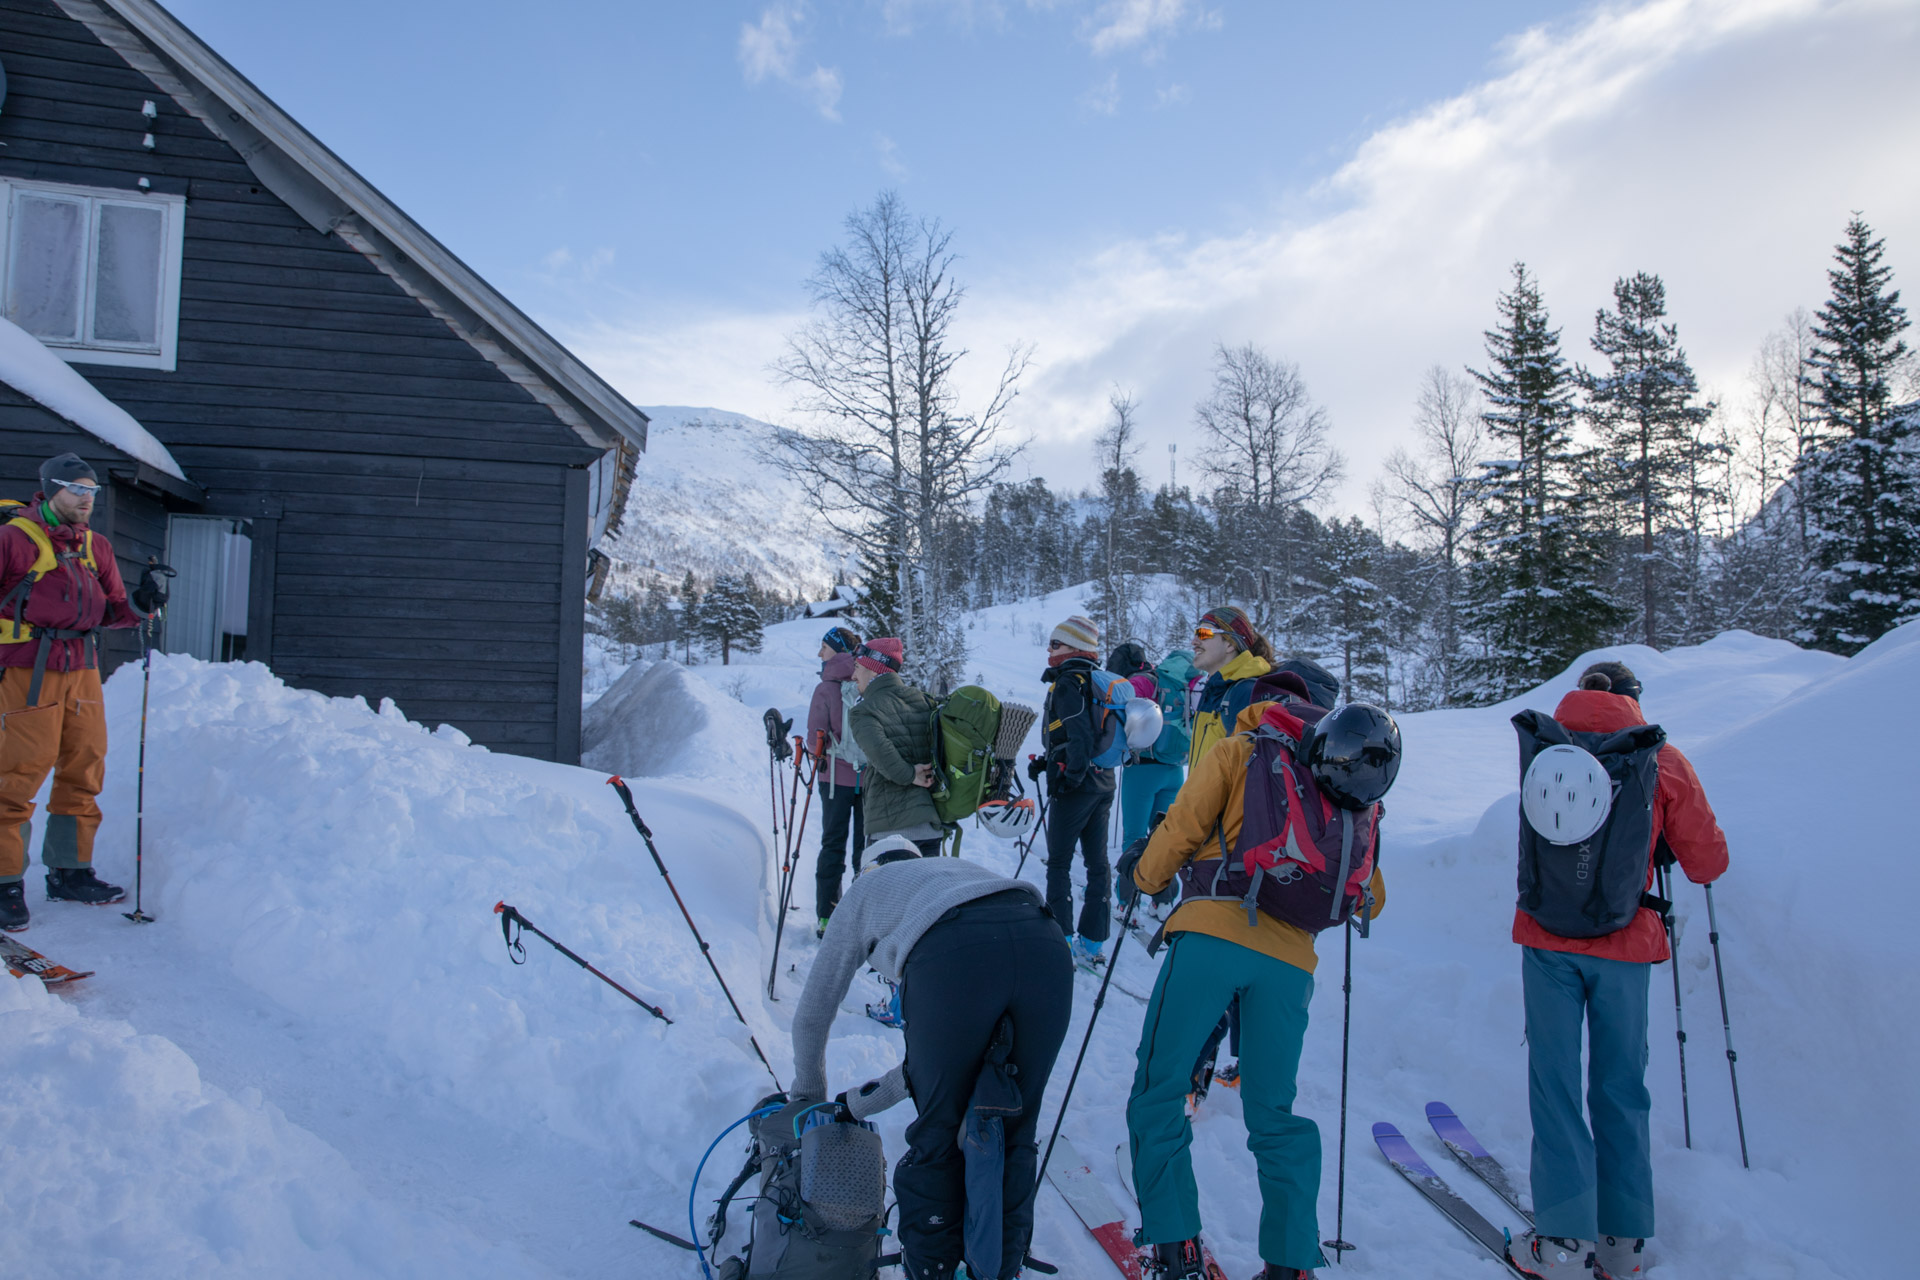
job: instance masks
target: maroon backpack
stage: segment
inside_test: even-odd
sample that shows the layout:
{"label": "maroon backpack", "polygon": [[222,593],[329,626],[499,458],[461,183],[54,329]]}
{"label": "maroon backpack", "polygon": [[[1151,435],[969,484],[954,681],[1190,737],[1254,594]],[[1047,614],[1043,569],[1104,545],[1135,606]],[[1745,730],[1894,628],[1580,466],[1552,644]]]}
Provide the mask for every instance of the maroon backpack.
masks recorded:
{"label": "maroon backpack", "polygon": [[1381,806],[1377,803],[1357,811],[1336,807],[1323,793],[1299,754],[1308,727],[1326,715],[1324,708],[1287,700],[1271,704],[1251,736],[1255,747],[1248,760],[1241,828],[1233,852],[1227,852],[1223,825],[1216,827],[1222,858],[1187,864],[1181,871],[1182,901],[1219,900],[1240,902],[1247,910],[1249,927],[1255,927],[1259,910],[1314,935],[1346,921],[1371,903],[1369,884],[1375,867]]}

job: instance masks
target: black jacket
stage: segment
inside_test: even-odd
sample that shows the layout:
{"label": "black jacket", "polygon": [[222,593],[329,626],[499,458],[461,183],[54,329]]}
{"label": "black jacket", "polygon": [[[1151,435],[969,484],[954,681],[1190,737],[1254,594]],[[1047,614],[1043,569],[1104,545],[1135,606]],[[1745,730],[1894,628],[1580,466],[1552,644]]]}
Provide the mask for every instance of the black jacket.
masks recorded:
{"label": "black jacket", "polygon": [[1095,662],[1076,656],[1046,670],[1040,678],[1049,685],[1043,716],[1043,742],[1046,751],[1050,794],[1090,787],[1097,790],[1111,790],[1115,784],[1113,770],[1091,766],[1091,761],[1101,748],[1102,717],[1092,694],[1087,674],[1095,670]]}

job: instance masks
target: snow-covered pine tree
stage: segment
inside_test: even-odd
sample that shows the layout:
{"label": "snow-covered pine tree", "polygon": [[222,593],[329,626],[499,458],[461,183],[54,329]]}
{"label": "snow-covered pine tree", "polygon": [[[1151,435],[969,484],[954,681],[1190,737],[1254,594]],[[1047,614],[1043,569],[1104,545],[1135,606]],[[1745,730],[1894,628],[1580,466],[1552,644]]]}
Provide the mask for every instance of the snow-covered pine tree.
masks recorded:
{"label": "snow-covered pine tree", "polygon": [[1095,442],[1101,473],[1100,568],[1089,609],[1105,635],[1115,644],[1134,636],[1138,629],[1140,542],[1145,506],[1140,479],[1132,464],[1139,449],[1138,409],[1132,397],[1116,389],[1108,399],[1112,417]]}
{"label": "snow-covered pine tree", "polygon": [[1832,295],[1817,314],[1808,373],[1816,394],[1822,437],[1800,466],[1815,576],[1796,639],[1848,656],[1900,623],[1920,614],[1920,460],[1914,456],[1920,413],[1895,411],[1893,378],[1908,350],[1902,336],[1909,322],[1884,260],[1884,243],[1857,214],[1850,220],[1829,274]]}
{"label": "snow-covered pine tree", "polygon": [[1699,386],[1672,324],[1666,322],[1666,288],[1658,276],[1643,272],[1615,281],[1613,310],[1598,310],[1590,344],[1609,364],[1599,372],[1581,369],[1576,378],[1586,397],[1585,411],[1600,439],[1599,473],[1615,512],[1619,536],[1613,542],[1621,562],[1614,577],[1622,595],[1638,595],[1640,640],[1651,648],[1679,639],[1678,619],[1661,615],[1671,610],[1676,565],[1657,545],[1662,535],[1687,529],[1686,515],[1698,504],[1698,451],[1703,427],[1712,415],[1714,406],[1697,402]]}
{"label": "snow-covered pine tree", "polygon": [[693,642],[702,629],[702,596],[692,570],[688,568],[678,591],[679,619],[677,629],[683,650],[683,662],[690,666],[693,662]]}
{"label": "snow-covered pine tree", "polygon": [[1348,700],[1388,705],[1387,613],[1391,604],[1373,578],[1377,548],[1377,537],[1355,516],[1344,521],[1328,520],[1318,549],[1323,582],[1317,601],[1320,642],[1328,664],[1341,674],[1343,696]]}
{"label": "snow-covered pine tree", "polygon": [[717,647],[723,665],[729,665],[731,652],[758,653],[763,646],[763,620],[754,602],[756,591],[751,578],[728,574],[716,578],[700,609],[701,631],[710,645]]}
{"label": "snow-covered pine tree", "polygon": [[1480,651],[1463,665],[1467,691],[1474,702],[1494,702],[1532,687],[1599,642],[1618,624],[1622,611],[1598,586],[1599,550],[1594,492],[1583,482],[1592,457],[1572,442],[1573,382],[1537,283],[1522,264],[1515,264],[1513,287],[1496,301],[1501,321],[1485,335],[1488,371],[1470,370],[1487,400],[1482,417],[1495,458],[1483,464],[1474,492],[1482,516],[1474,528],[1468,618]]}

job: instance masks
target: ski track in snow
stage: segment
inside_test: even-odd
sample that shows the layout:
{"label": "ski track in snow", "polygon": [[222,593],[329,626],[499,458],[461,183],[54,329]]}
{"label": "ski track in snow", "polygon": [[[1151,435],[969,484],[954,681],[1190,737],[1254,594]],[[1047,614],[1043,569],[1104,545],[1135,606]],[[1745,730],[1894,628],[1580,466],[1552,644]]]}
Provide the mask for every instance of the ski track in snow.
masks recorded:
{"label": "ski track in snow", "polygon": [[[688,1180],[711,1138],[771,1087],[602,772],[495,756],[407,722],[399,710],[284,689],[265,670],[156,658],[148,759],[147,906],[160,923],[136,928],[111,909],[47,904],[31,869],[29,946],[98,975],[54,995],[30,980],[0,990],[0,1136],[48,1178],[0,1182],[0,1270],[28,1276],[698,1276],[695,1259],[624,1225],[630,1216],[685,1234]],[[1917,943],[1897,913],[1920,886],[1884,797],[1901,794],[1912,752],[1838,758],[1847,711],[1920,712],[1920,626],[1908,627],[1850,662],[1737,633],[1674,653],[1616,648],[1648,684],[1646,710],[1696,762],[1735,849],[1718,896],[1753,1171],[1740,1169],[1701,895],[1680,885],[1694,1151],[1682,1147],[1669,968],[1653,971],[1650,1071],[1659,1231],[1649,1277],[1873,1277],[1901,1270],[1893,1236],[1905,1141],[1920,1125],[1905,1077],[1920,1041],[1912,1016]],[[1367,1126],[1391,1119],[1454,1187],[1498,1225],[1522,1224],[1433,1140],[1421,1108],[1442,1099],[1522,1178],[1529,1154],[1518,958],[1510,942],[1515,746],[1507,718],[1522,705],[1552,709],[1571,674],[1503,707],[1404,716],[1407,756],[1384,832],[1388,903],[1371,939],[1356,941],[1345,1237],[1359,1245],[1337,1274],[1425,1278],[1507,1275],[1442,1220],[1373,1151]],[[809,818],[772,1001],[765,998],[781,852],[770,840],[760,710],[773,704],[802,725],[821,623],[769,627],[766,651],[736,666],[693,669],[721,699],[660,680],[663,723],[705,717],[683,756],[631,781],[664,858],[783,1081],[791,1069],[787,1022],[814,955],[812,865],[819,815]],[[1257,1197],[1237,1092],[1216,1088],[1193,1126],[1208,1238],[1234,1278],[1257,1271]],[[1132,1203],[1103,1154],[1125,1140],[1124,1110],[1143,1007],[1109,995],[1065,1123],[1122,1206]],[[1082,605],[1078,589],[974,615],[970,669],[1000,695],[1038,705],[1045,628]],[[1321,1235],[1333,1236],[1341,1026],[1339,938],[1326,939],[1296,1105],[1325,1136]],[[139,670],[126,668],[108,686],[113,743],[97,863],[130,889]],[[901,1035],[860,1015],[882,988],[865,976],[849,991],[828,1057],[834,1089],[856,1084],[898,1061]],[[526,934],[527,964],[509,965],[492,903],[500,898],[677,1020],[665,1027]],[[1071,1276],[1103,1277],[1112,1267],[1050,1187],[1041,1192],[1033,1251]],[[1041,1119],[1044,1142],[1089,1018],[1099,979],[1077,975],[1075,1012]],[[1130,937],[1119,950],[1117,982],[1147,993],[1158,964]],[[969,829],[964,853],[1010,875],[1016,850]],[[744,1148],[729,1137],[702,1178],[702,1216]],[[902,1154],[910,1103],[879,1118],[890,1162]],[[1818,866],[1844,847],[1866,892],[1841,888]],[[758,760],[748,777],[716,775],[715,760]],[[1038,851],[1022,874],[1044,881]]]}

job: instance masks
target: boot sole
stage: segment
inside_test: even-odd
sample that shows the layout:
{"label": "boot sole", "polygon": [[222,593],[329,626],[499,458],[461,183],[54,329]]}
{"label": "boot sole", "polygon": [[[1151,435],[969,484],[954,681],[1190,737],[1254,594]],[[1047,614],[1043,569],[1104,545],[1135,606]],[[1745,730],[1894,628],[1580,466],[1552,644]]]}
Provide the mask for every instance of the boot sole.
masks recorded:
{"label": "boot sole", "polygon": [[102,906],[117,904],[126,900],[123,892],[115,897],[91,901],[87,899],[48,895],[47,902],[71,902],[79,905]]}

